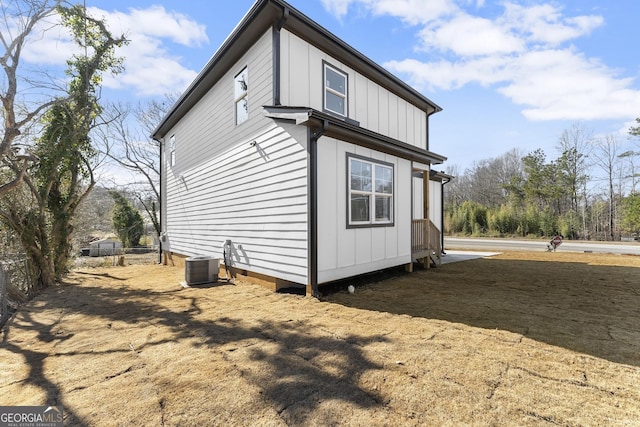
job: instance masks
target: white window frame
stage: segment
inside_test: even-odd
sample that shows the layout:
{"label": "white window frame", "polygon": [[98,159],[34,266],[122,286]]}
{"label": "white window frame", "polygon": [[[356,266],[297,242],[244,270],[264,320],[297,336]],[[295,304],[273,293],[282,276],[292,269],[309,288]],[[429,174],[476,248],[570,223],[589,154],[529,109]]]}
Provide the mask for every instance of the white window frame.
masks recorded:
{"label": "white window frame", "polygon": [[176,141],[175,134],[174,134],[170,136],[169,143],[169,149],[170,165],[171,167],[175,166],[176,162],[176,155],[175,151],[176,147]]}
{"label": "white window frame", "polygon": [[[395,184],[395,171],[394,164],[364,157],[347,152],[347,228],[386,226],[394,226]],[[360,162],[361,164],[370,166],[370,189],[352,188],[352,172],[353,162]],[[368,197],[368,216],[367,220],[353,220],[352,211],[352,196],[359,195]],[[377,218],[376,211],[377,202],[382,199],[387,199],[389,207],[388,211],[389,218]],[[388,181],[386,178],[379,175],[383,173],[390,178],[390,192],[381,191],[377,188],[376,181],[383,183]]]}
{"label": "white window frame", "polygon": [[[249,84],[248,71],[248,66],[244,66],[234,77],[234,121],[235,125],[239,125],[245,122],[249,119],[248,100],[248,88]],[[246,116],[239,116],[238,111],[239,105],[242,101],[246,103]],[[243,74],[246,76],[245,87],[238,91],[238,84],[241,82],[237,79]]]}
{"label": "white window frame", "polygon": [[[348,74],[333,66],[328,63],[323,61],[323,110],[346,118],[348,115]],[[327,69],[339,75],[344,78],[344,93],[331,87],[328,83],[327,74]],[[343,99],[343,111],[336,111],[328,107],[328,95],[336,96]]]}

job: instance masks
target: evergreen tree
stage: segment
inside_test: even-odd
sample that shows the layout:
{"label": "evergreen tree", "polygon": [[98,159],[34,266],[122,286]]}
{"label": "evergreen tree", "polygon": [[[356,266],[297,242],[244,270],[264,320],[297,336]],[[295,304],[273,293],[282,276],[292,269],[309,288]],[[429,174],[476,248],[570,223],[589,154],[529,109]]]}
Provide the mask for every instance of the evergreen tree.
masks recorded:
{"label": "evergreen tree", "polygon": [[113,191],[111,194],[115,203],[112,213],[112,219],[114,228],[117,234],[124,246],[129,248],[138,246],[141,238],[144,233],[143,219],[139,211],[133,207],[131,203],[120,193]]}

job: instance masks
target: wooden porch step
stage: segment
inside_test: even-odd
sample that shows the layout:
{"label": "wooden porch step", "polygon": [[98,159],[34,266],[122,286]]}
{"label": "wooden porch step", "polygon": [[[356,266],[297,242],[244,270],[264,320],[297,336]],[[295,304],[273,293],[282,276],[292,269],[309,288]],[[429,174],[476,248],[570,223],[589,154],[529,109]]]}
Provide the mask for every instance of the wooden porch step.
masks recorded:
{"label": "wooden porch step", "polygon": [[439,253],[435,253],[435,251],[432,251],[432,252],[429,256],[431,262],[431,266],[434,267],[441,265],[441,256]]}

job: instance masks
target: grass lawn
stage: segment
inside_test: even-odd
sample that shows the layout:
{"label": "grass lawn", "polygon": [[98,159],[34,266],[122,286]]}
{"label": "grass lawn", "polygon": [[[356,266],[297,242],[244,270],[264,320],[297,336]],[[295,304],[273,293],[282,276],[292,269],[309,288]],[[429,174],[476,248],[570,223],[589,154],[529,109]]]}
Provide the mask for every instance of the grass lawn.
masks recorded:
{"label": "grass lawn", "polygon": [[354,426],[497,425],[640,426],[640,257],[579,253],[507,252],[497,256],[451,264],[410,274],[398,273],[380,282],[376,276],[355,281],[355,294],[346,292],[347,282],[318,299],[275,293],[247,283],[182,288],[183,269],[154,265],[77,269],[63,284],[49,289],[22,307],[4,327],[0,349],[0,405],[61,405],[65,412],[65,425],[131,425]]}

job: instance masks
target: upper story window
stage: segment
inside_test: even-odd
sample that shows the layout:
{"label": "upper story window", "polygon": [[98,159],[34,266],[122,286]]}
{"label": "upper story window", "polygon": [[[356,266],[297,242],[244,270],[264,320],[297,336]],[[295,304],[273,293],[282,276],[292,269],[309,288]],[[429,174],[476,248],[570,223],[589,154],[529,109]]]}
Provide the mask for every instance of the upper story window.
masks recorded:
{"label": "upper story window", "polygon": [[390,164],[349,154],[347,158],[348,176],[348,227],[380,225],[393,225],[394,166]]}
{"label": "upper story window", "polygon": [[170,162],[170,166],[175,166],[176,160],[175,147],[176,149],[176,140],[175,135],[171,135],[169,142]]}
{"label": "upper story window", "polygon": [[347,74],[330,65],[327,63],[323,63],[324,87],[324,110],[330,112],[346,117],[348,112],[347,108],[348,84]]}
{"label": "upper story window", "polygon": [[247,120],[249,115],[248,102],[248,70],[246,66],[234,77],[234,94],[235,116],[235,124],[237,125],[242,123]]}

